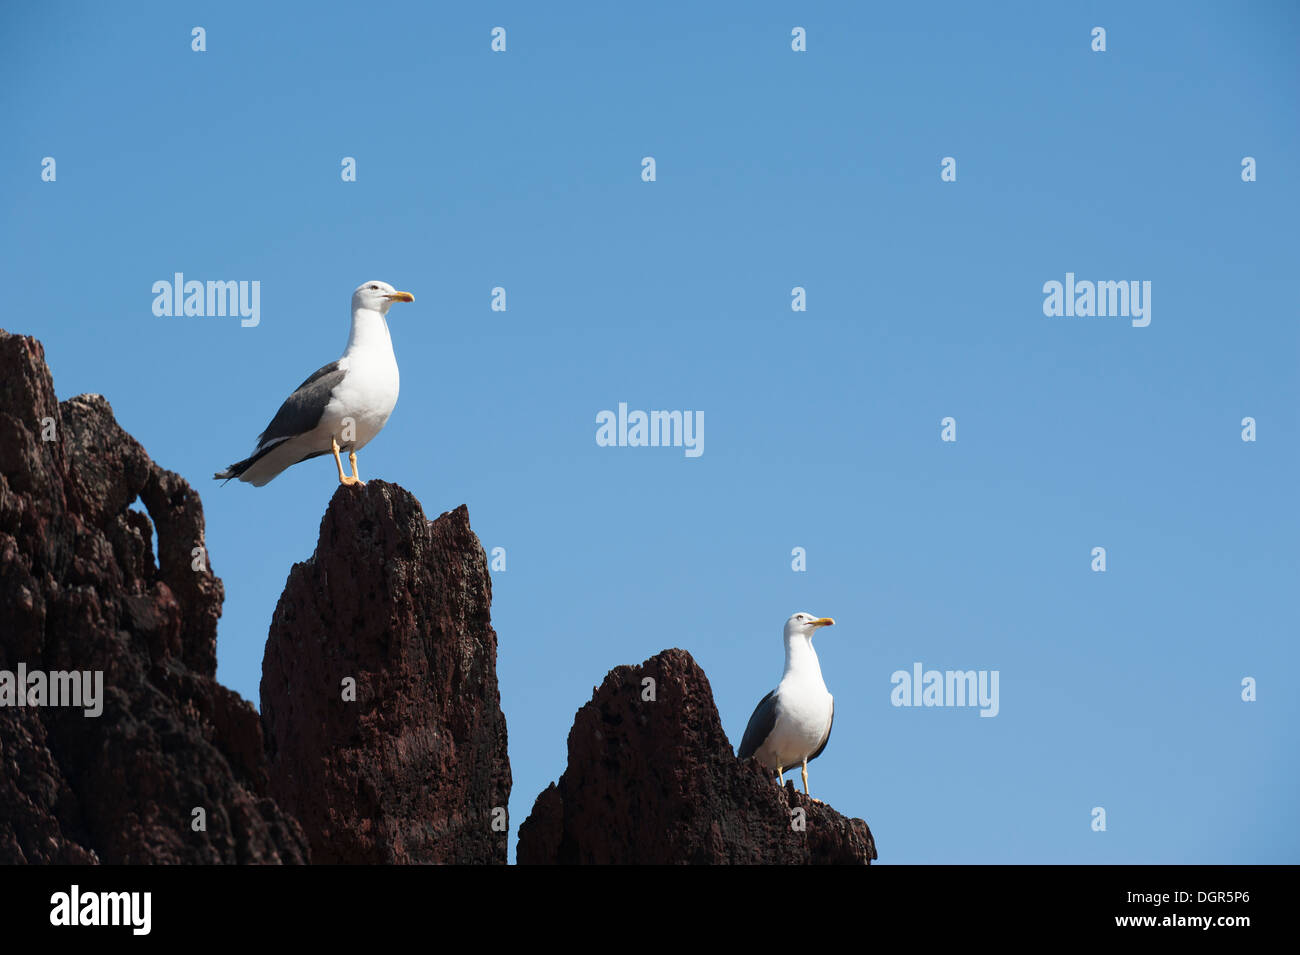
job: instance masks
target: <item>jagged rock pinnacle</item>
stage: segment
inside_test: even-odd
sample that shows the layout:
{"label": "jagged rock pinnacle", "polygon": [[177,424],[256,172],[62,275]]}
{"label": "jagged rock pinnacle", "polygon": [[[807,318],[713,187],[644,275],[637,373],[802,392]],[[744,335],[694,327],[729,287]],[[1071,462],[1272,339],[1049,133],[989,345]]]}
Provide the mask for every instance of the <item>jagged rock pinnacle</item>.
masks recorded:
{"label": "jagged rock pinnacle", "polygon": [[485,556],[463,506],[428,522],[417,499],[397,485],[373,479],[362,486],[338,487],[322,520],[315,554],[293,567],[273,619],[264,658],[261,696],[274,795],[301,821],[313,846],[313,862],[506,863],[508,834],[504,826],[511,779],[496,673],[496,635],[490,624],[491,583]]}

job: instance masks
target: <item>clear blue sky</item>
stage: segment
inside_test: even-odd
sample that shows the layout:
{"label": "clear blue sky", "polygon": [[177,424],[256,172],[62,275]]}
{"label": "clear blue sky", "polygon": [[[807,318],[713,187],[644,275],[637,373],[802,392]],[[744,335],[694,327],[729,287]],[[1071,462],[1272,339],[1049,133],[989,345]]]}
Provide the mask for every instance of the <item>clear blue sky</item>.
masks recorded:
{"label": "clear blue sky", "polygon": [[[390,315],[403,392],[387,430],[360,454],[361,472],[410,488],[431,517],[465,502],[484,546],[507,548],[492,606],[513,773],[512,828],[564,766],[571,718],[611,667],[681,645],[704,666],[734,746],[755,703],[781,676],[781,624],[798,609],[838,618],[816,641],[838,711],[833,738],[810,772],[814,794],[873,826],[883,862],[1300,862],[1296,509],[1300,339],[1296,310],[1300,14],[1293,3],[922,5],[549,5],[313,4],[5,4],[0,16],[0,276],[9,292],[0,325],[44,341],[60,398],[98,391],[154,458],[201,489],[213,565],[227,587],[218,645],[220,679],[256,703],[266,629],[291,563],[309,556],[336,479],[328,457],[297,466],[263,489],[214,483],[209,475],[244,455],[290,389],[343,350],[352,288],[380,278],[417,296]],[[935,669],[998,669],[1001,712],[892,707],[890,674],[918,662]],[[261,323],[153,316],[151,285],[179,270],[189,278],[261,281]],[[596,447],[595,415],[623,401],[632,408],[704,411],[705,450]],[[1152,321],[1044,317],[1042,285],[1066,276],[1152,282]],[[507,28],[507,53],[489,51],[492,27]],[[807,53],[790,51],[791,27],[807,28]],[[507,288],[508,312],[489,310],[492,287]],[[1241,181],[1241,157],[1257,158],[1258,182]],[[943,156],[957,158],[957,182],[939,181]],[[942,417],[957,419],[957,443],[940,442]],[[191,27],[207,29],[207,53],[191,52]],[[357,158],[358,182],[341,182],[342,157]],[[1092,547],[1107,547],[1107,572],[1091,572]],[[790,311],[793,286],[807,288],[808,311]],[[1092,27],[1107,28],[1107,52],[1091,52]],[[792,547],[807,548],[807,572],[790,570]],[[1240,440],[1242,417],[1258,420],[1257,442]],[[657,182],[640,180],[645,155],[657,158]],[[1258,702],[1240,700],[1246,676],[1258,679]],[[1090,830],[1094,806],[1106,808],[1107,832]],[[44,156],[56,158],[57,181],[40,181]]]}

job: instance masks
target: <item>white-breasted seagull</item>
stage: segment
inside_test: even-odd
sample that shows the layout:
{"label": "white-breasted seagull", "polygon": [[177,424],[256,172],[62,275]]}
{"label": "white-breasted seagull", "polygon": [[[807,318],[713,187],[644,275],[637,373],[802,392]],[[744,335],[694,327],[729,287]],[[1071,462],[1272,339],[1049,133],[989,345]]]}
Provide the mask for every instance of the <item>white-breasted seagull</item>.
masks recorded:
{"label": "white-breasted seagull", "polygon": [[785,659],[784,674],[778,686],[760,701],[749,720],[738,751],[739,758],[757,757],[764,766],[775,770],[779,784],[786,769],[801,763],[804,791],[809,797],[807,764],[823,752],[830,737],[834,712],[833,698],[826,687],[812,642],[813,633],[820,627],[834,625],[834,619],[801,612],[790,616],[784,627]]}
{"label": "white-breasted seagull", "polygon": [[[384,282],[372,281],[361,284],[352,295],[351,331],[343,357],[317,370],[286,399],[258,440],[252,455],[213,475],[217,479],[237,479],[259,486],[265,485],[290,466],[333,451],[341,484],[359,484],[356,451],[365,446],[384,426],[396,404],[399,390],[399,373],[385,316],[393,302],[414,302],[413,296]],[[352,474],[345,476],[339,452],[348,451]]]}

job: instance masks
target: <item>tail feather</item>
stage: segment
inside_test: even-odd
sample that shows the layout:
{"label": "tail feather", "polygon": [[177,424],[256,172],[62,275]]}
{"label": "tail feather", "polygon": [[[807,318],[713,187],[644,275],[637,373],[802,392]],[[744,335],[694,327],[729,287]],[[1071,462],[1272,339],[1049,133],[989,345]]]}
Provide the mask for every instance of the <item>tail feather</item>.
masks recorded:
{"label": "tail feather", "polygon": [[230,465],[223,471],[214,474],[214,479],[227,481],[239,478],[254,464],[275,447],[278,443],[261,447],[249,457]]}
{"label": "tail feather", "polygon": [[[277,440],[258,448],[250,457],[229,466],[225,470],[214,474],[214,479],[228,482],[234,479],[239,479],[256,463],[272,451],[276,450],[283,440]],[[331,453],[330,451],[317,451],[308,453],[284,466],[276,473],[254,482],[259,486],[268,482],[284,469],[306,460]]]}

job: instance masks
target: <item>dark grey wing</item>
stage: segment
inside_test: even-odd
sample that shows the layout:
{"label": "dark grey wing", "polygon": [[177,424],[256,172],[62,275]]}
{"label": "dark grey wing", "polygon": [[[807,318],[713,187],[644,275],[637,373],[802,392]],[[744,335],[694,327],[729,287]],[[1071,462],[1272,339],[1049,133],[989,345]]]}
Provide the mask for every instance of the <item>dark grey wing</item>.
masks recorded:
{"label": "dark grey wing", "polygon": [[832,696],[831,705],[831,713],[825,733],[817,749],[812,755],[808,757],[809,761],[813,760],[822,753],[828,743],[833,725],[834,713],[834,702]]}
{"label": "dark grey wing", "polygon": [[751,716],[744,733],[738,753],[739,759],[746,759],[752,756],[773,731],[776,721],[776,689],[766,695],[759,703]]}
{"label": "dark grey wing", "polygon": [[321,368],[302,383],[282,405],[270,423],[257,440],[257,447],[259,451],[293,437],[312,431],[320,422],[333,390],[344,379],[345,372],[336,361]]}

